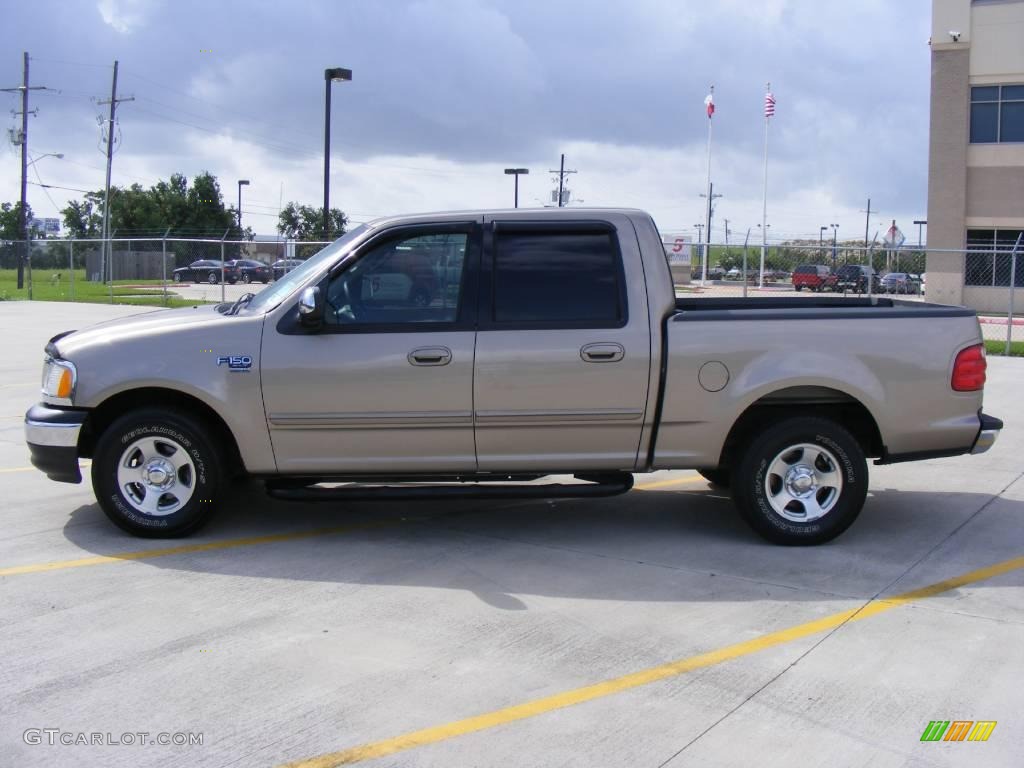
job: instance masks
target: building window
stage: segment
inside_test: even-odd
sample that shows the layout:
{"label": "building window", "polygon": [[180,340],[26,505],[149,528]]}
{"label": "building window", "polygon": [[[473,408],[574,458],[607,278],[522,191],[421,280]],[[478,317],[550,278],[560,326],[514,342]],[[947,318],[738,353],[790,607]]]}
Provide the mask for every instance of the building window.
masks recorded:
{"label": "building window", "polygon": [[965,285],[996,287],[1009,287],[1013,271],[1015,287],[1024,287],[1024,240],[1017,254],[1017,262],[1015,272],[1012,263],[1014,246],[1021,234],[1021,230],[986,229],[970,229],[967,233],[967,251],[965,262]]}
{"label": "building window", "polygon": [[971,87],[970,134],[970,143],[1007,143],[1024,142],[1024,85],[994,85]]}

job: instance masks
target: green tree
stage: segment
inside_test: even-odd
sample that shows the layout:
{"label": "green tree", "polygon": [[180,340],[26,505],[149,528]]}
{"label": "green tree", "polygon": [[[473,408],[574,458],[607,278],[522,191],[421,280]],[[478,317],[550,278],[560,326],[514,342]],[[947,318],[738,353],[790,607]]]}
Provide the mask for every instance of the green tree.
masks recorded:
{"label": "green tree", "polygon": [[99,209],[102,204],[102,193],[89,192],[82,201],[70,200],[68,206],[62,210],[64,228],[70,238],[85,238],[100,237],[102,230],[102,217]]}
{"label": "green tree", "polygon": [[[279,233],[289,239],[302,240],[324,240],[324,227],[323,208],[315,207],[290,202],[280,213],[277,228]],[[348,223],[348,218],[342,211],[336,208],[330,208],[331,236],[337,237],[345,233]]]}
{"label": "green tree", "polygon": [[[0,239],[5,240],[21,240],[23,235],[19,228],[19,212],[21,208],[21,201],[14,203],[4,203],[0,204]],[[30,205],[26,204],[26,222],[31,221],[33,214]]]}

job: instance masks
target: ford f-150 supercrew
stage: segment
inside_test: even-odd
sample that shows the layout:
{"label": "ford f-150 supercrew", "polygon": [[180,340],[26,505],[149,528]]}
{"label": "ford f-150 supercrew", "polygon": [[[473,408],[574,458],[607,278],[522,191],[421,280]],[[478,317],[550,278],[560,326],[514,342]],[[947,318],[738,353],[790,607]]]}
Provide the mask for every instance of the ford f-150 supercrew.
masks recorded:
{"label": "ford f-150 supercrew", "polygon": [[[115,524],[139,536],[171,537],[197,530],[227,497],[233,476],[259,477],[274,496],[303,500],[461,495],[502,496],[608,495],[630,490],[634,473],[691,467],[731,491],[739,512],[764,538],[787,545],[829,541],[850,525],[866,500],[869,457],[879,464],[984,451],[993,444],[1003,423],[981,411],[986,362],[977,317],[967,308],[876,298],[677,299],[656,224],[644,212],[620,209],[555,209],[433,214],[384,219],[356,228],[261,292],[219,305],[151,312],[55,336],[46,347],[41,401],[26,413],[26,435],[33,463],[55,481],[81,482],[78,459],[91,456],[92,485],[100,506]],[[569,482],[528,483],[551,475],[574,475]]]}

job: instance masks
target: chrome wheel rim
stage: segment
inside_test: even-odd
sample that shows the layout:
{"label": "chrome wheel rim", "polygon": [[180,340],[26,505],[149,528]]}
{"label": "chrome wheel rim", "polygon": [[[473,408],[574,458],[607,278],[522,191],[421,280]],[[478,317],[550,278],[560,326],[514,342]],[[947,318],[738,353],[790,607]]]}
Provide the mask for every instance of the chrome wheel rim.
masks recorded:
{"label": "chrome wheel rim", "polygon": [[770,462],[764,480],[764,488],[767,500],[777,514],[792,522],[805,523],[817,520],[829,513],[836,505],[842,493],[843,481],[839,462],[831,451],[815,444],[802,443],[785,448]]}
{"label": "chrome wheel rim", "polygon": [[148,516],[161,517],[179,511],[192,497],[195,491],[196,473],[192,458],[180,444],[170,438],[148,436],[135,441],[126,448],[118,462],[117,475],[118,487],[127,502],[137,511]]}

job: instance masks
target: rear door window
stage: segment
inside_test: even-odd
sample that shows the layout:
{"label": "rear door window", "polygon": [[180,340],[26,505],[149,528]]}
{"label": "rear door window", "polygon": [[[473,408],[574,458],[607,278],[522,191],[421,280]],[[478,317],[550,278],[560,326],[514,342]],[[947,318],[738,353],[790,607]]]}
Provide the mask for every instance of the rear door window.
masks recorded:
{"label": "rear door window", "polygon": [[507,228],[499,223],[495,236],[493,263],[492,322],[502,326],[523,325],[541,327],[621,327],[627,321],[621,259],[615,232],[609,227],[582,226],[578,227],[527,229],[518,224]]}

